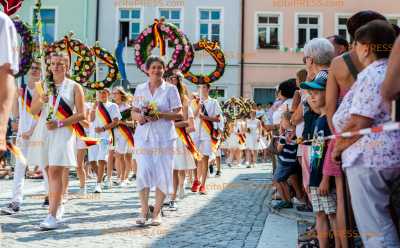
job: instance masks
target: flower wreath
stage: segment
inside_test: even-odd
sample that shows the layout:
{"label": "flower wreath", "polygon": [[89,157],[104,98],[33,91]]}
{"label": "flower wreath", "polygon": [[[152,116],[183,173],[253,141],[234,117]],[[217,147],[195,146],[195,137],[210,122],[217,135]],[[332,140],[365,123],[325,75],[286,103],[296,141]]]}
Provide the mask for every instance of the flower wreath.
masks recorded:
{"label": "flower wreath", "polygon": [[[50,75],[50,57],[51,53],[66,50],[71,61],[72,52],[81,58],[74,63],[73,72],[71,78],[82,85],[87,82],[95,70],[94,54],[92,50],[86,45],[80,41],[75,39],[71,39],[70,36],[65,36],[64,39],[53,43],[47,46],[45,54],[48,75]],[[46,78],[49,80],[51,78]]]}
{"label": "flower wreath", "polygon": [[198,75],[194,74],[189,71],[184,74],[185,78],[190,81],[194,84],[199,85],[206,84],[210,84],[218,80],[223,76],[226,64],[225,63],[225,57],[223,52],[219,46],[217,42],[213,42],[206,40],[202,40],[195,44],[194,45],[194,50],[197,51],[204,50],[208,52],[212,56],[216,62],[216,69],[208,75]]}
{"label": "flower wreath", "polygon": [[232,97],[225,102],[222,109],[224,114],[230,122],[231,121],[240,118],[244,115],[246,114],[246,105],[244,101],[240,98]]}
{"label": "flower wreath", "polygon": [[[103,48],[100,47],[98,43],[95,43],[97,44],[93,47],[91,49],[95,56],[105,63],[108,68],[108,73],[105,79],[101,81],[92,81],[88,80],[82,83],[82,86],[94,90],[101,90],[105,88],[109,88],[119,77],[119,71],[117,61],[115,57],[108,51]],[[83,60],[80,56],[77,61],[81,61]]]}
{"label": "flower wreath", "polygon": [[[168,62],[166,70],[167,73],[171,73],[175,69],[180,68],[185,59],[186,53],[190,51],[191,46],[188,39],[183,34],[176,26],[170,23],[164,22],[163,18],[159,21],[160,20],[155,19],[154,24],[151,25],[142,32],[135,41],[135,59],[137,67],[145,73],[147,74],[145,67],[145,62],[149,56],[151,52],[151,50],[158,46],[159,46],[161,51],[161,55],[164,56],[165,54],[165,37],[169,40],[171,40],[175,46],[174,51],[172,55],[172,60]],[[190,67],[190,64],[186,64],[183,68]]]}
{"label": "flower wreath", "polygon": [[18,19],[13,19],[13,22],[17,32],[21,37],[22,41],[22,45],[19,64],[19,72],[13,76],[18,77],[20,77],[26,75],[30,68],[33,60],[33,54],[35,46],[34,44],[32,32],[30,26],[26,23]]}

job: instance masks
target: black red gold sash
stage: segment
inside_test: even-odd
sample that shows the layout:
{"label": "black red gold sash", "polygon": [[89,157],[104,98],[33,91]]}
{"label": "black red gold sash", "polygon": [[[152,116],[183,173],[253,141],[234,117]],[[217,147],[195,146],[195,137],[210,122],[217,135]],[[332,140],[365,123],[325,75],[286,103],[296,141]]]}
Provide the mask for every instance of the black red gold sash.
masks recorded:
{"label": "black red gold sash", "polygon": [[245,144],[246,137],[245,134],[242,134],[238,133],[237,136],[238,136],[239,144],[241,145]]}
{"label": "black red gold sash", "polygon": [[[78,122],[78,123],[73,124],[69,127],[74,134],[88,146],[90,146],[95,145],[99,143],[99,140],[94,138],[87,137],[84,129],[82,125]],[[62,97],[60,97],[58,108],[56,112],[55,117],[60,120],[63,120],[73,115],[73,112],[66,102],[64,101]],[[54,96],[53,101],[53,106],[54,106],[56,102],[56,98]]]}
{"label": "black red gold sash", "polygon": [[[98,115],[100,118],[100,119],[104,126],[107,125],[111,124],[113,120],[112,119],[109,113],[103,103],[100,102],[97,109],[98,113]],[[115,142],[115,137],[113,128],[108,130],[109,131],[112,138],[112,143],[114,146]]]}
{"label": "black red gold sash", "polygon": [[[213,123],[212,122],[208,120],[202,119],[201,122],[201,124],[205,130],[210,136],[211,140],[211,147],[214,153],[215,152],[216,152],[219,146],[220,140],[220,132],[219,134],[218,130],[214,129]],[[202,105],[202,110],[205,116],[209,116],[208,115],[207,111],[204,105]]]}
{"label": "black red gold sash", "polygon": [[195,145],[190,135],[189,135],[184,127],[179,127],[181,128],[176,128],[176,131],[178,135],[182,142],[190,152],[193,155],[194,159],[198,161],[202,159],[202,155],[201,154]]}
{"label": "black red gold sash", "polygon": [[[124,124],[119,124],[119,131],[124,139],[127,141],[128,145],[132,147],[133,149],[134,145],[133,130],[133,129]],[[131,109],[129,108],[124,111],[121,112],[121,120],[125,121],[131,118]]]}
{"label": "black red gold sash", "polygon": [[[34,115],[32,115],[31,110],[32,99],[32,95],[30,93],[28,89],[27,91],[27,85],[24,83],[22,83],[21,86],[21,90],[20,95],[22,102],[22,106],[26,106],[27,112],[33,116],[33,118],[37,120],[40,116],[40,111],[38,114]],[[26,100],[25,97],[25,91],[26,93]]]}
{"label": "black red gold sash", "polygon": [[15,157],[17,159],[23,164],[26,165],[27,161],[22,152],[18,147],[9,142],[6,142],[6,146],[7,148]]}

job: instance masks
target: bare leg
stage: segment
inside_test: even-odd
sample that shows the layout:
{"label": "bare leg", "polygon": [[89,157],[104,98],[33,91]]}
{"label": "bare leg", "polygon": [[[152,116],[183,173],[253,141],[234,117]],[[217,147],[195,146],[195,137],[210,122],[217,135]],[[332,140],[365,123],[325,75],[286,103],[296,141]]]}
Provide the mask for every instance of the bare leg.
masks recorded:
{"label": "bare leg", "polygon": [[141,217],[146,218],[148,210],[149,191],[149,188],[144,188],[143,190],[139,191],[139,195],[141,204]]}
{"label": "bare leg", "polygon": [[157,187],[156,192],[156,201],[155,203],[153,215],[153,219],[156,219],[158,216],[161,210],[161,208],[163,204],[165,198],[165,194],[160,190]]}
{"label": "bare leg", "polygon": [[97,183],[102,183],[102,181],[103,177],[106,164],[106,161],[102,160],[100,160],[99,162],[98,160],[97,175]]}
{"label": "bare leg", "polygon": [[336,218],[337,236],[339,237],[341,245],[343,248],[347,248],[348,246],[347,234],[346,229],[346,217],[345,210],[344,189],[344,183],[342,175],[337,177],[335,177],[336,190],[337,198],[337,207]]}
{"label": "bare leg", "polygon": [[69,178],[69,168],[64,168],[63,172],[62,181],[62,188],[63,186],[62,194],[62,198],[66,195],[68,194]]}
{"label": "bare leg", "polygon": [[85,188],[86,174],[84,162],[85,153],[85,149],[79,149],[77,153],[77,174],[79,178],[80,184],[80,188]]}
{"label": "bare leg", "polygon": [[332,214],[328,215],[328,217],[330,224],[334,234],[335,243],[335,247],[337,248],[341,248],[341,241],[339,235],[338,237],[336,218],[336,214]]}
{"label": "bare leg", "polygon": [[[121,181],[122,183],[123,173],[122,175],[123,168],[123,164],[124,162],[122,156],[123,158],[123,155],[116,152],[114,153],[115,159],[115,166],[117,170],[117,175],[118,181]],[[106,174],[109,175],[109,173]],[[108,178],[111,179],[111,177]]]}
{"label": "bare leg", "polygon": [[216,159],[217,171],[221,171],[221,156],[217,156]]}
{"label": "bare leg", "polygon": [[63,190],[63,176],[65,168],[60,166],[52,166],[48,168],[49,175],[49,214],[55,217],[59,206],[61,202]]}
{"label": "bare leg", "polygon": [[114,162],[114,150],[109,150],[109,153],[107,167],[107,174],[108,180],[112,181],[111,180],[113,172]]}
{"label": "bare leg", "polygon": [[329,246],[329,239],[328,241],[329,230],[328,219],[324,212],[318,212],[316,218],[316,227],[319,244],[320,248],[328,248]]}
{"label": "bare leg", "polygon": [[178,187],[180,191],[183,190],[184,190],[184,186],[185,174],[186,176],[185,170],[179,170],[178,175]]}
{"label": "bare leg", "polygon": [[201,162],[201,166],[199,166],[202,171],[201,178],[201,185],[205,186],[206,180],[207,179],[208,167],[209,156],[203,156],[203,158]]}
{"label": "bare leg", "polygon": [[173,194],[171,194],[171,200],[174,201],[176,200],[177,193],[179,181],[179,179],[178,175],[179,171],[177,170],[173,170]]}

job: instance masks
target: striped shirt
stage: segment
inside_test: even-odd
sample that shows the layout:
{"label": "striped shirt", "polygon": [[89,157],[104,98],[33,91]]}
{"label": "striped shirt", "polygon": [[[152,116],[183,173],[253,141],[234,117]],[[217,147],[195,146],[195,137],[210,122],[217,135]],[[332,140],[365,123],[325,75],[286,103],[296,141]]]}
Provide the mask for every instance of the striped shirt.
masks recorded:
{"label": "striped shirt", "polygon": [[293,138],[289,143],[287,142],[285,137],[281,137],[279,141],[279,144],[284,145],[282,150],[279,154],[278,156],[281,164],[284,166],[296,166],[297,164],[297,151],[298,145],[296,142],[296,137]]}

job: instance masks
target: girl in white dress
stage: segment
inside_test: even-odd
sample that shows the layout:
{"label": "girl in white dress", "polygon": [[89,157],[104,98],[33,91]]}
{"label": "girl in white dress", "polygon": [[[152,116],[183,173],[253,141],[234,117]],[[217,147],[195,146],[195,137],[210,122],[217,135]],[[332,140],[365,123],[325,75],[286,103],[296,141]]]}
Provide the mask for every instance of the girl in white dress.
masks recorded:
{"label": "girl in white dress", "polygon": [[242,120],[237,118],[234,122],[233,126],[233,130],[228,138],[228,142],[230,150],[231,157],[230,161],[232,161],[233,165],[239,166],[241,162],[242,158],[242,150],[245,149],[245,144],[241,144],[239,141],[239,136],[237,135],[243,135],[244,133],[244,124]]}
{"label": "girl in white dress", "polygon": [[[116,146],[115,149],[115,165],[117,170],[118,176],[118,182],[122,187],[126,187],[128,183],[128,175],[129,171],[132,166],[132,153],[129,153],[131,147],[126,139],[122,134],[118,126],[115,129]],[[128,102],[128,96],[122,87],[115,87],[113,90],[113,96],[114,102],[118,105],[120,113],[122,113],[130,109],[130,107],[127,102]],[[123,125],[127,126],[129,124],[124,120],[120,120],[119,125]]]}
{"label": "girl in white dress", "polygon": [[245,128],[246,132],[246,158],[247,162],[246,163],[248,168],[254,167],[257,160],[257,152],[260,148],[261,147],[260,143],[261,139],[261,122],[256,117],[256,110],[253,109],[250,114],[250,119],[246,120]]}
{"label": "girl in white dress", "polygon": [[[69,66],[69,57],[61,53],[56,53],[51,55],[51,62],[50,67],[54,85],[53,91],[51,96],[41,95],[35,95],[31,109],[33,114],[37,114],[42,109],[43,103],[49,103],[43,106],[49,106],[50,108],[43,109],[41,122],[47,121],[46,123],[47,131],[41,133],[47,137],[47,139],[41,153],[43,164],[48,165],[46,168],[49,178],[49,213],[45,220],[39,225],[43,229],[55,229],[59,227],[59,222],[62,218],[63,206],[60,206],[62,201],[63,183],[63,175],[67,172],[69,167],[77,167],[75,148],[75,137],[69,128],[73,124],[85,119],[84,102],[84,93],[82,87],[77,83],[66,77]],[[69,117],[56,119],[56,111],[62,104],[63,101],[73,112]],[[54,112],[49,110],[54,108]],[[60,211],[57,212],[60,207]]]}
{"label": "girl in white dress", "polygon": [[[169,208],[172,210],[177,210],[176,199],[178,191],[179,193],[179,198],[183,199],[184,193],[184,186],[185,174],[187,170],[192,170],[196,168],[195,163],[194,157],[187,148],[182,141],[180,137],[178,137],[177,142],[176,152],[174,162],[173,182],[174,190],[173,194],[172,194]],[[177,87],[183,107],[182,107],[184,118],[182,120],[175,122],[175,128],[185,128],[188,133],[195,131],[194,124],[194,117],[193,112],[189,104],[190,103],[187,96],[187,90],[182,81],[183,79],[181,72],[174,72],[174,74],[169,78],[169,82]]]}
{"label": "girl in white dress", "polygon": [[[146,62],[146,69],[149,76],[149,81],[143,84],[138,85],[135,92],[132,115],[134,120],[138,121],[140,125],[136,129],[134,136],[137,165],[137,189],[139,192],[141,204],[141,213],[136,222],[139,226],[145,225],[148,212],[148,207],[149,193],[151,188],[156,188],[156,201],[150,225],[156,226],[161,224],[160,212],[165,196],[173,193],[173,163],[177,136],[174,124],[175,120],[183,119],[182,106],[177,88],[163,80],[163,75],[165,71],[165,63],[160,57],[154,56],[150,56]],[[153,107],[157,108],[150,114],[148,110]]]}

